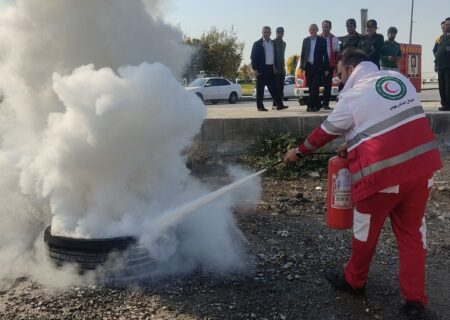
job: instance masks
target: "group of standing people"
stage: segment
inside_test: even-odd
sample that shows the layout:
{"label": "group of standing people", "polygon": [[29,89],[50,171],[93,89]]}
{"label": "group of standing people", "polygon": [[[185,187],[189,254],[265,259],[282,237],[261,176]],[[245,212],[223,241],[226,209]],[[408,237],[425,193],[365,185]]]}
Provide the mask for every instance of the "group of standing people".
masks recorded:
{"label": "group of standing people", "polygon": [[[309,92],[307,111],[315,112],[321,109],[330,110],[329,104],[331,97],[331,92],[333,79],[340,53],[344,50],[350,48],[360,49],[366,53],[371,61],[383,70],[391,70],[398,71],[397,61],[402,57],[400,46],[395,40],[398,30],[392,26],[388,30],[388,40],[384,41],[383,35],[377,33],[377,21],[372,19],[367,21],[366,26],[367,34],[363,36],[356,31],[356,19],[347,19],[346,24],[348,34],[340,39],[331,33],[332,22],[326,19],[322,23],[322,33],[319,34],[319,28],[317,24],[310,24],[309,29],[310,35],[303,40],[300,58],[300,68],[305,74]],[[283,40],[284,31],[282,27],[277,28],[277,35],[275,41],[270,39],[271,32],[270,27],[264,26],[262,33],[262,38],[253,44],[251,56],[251,64],[256,76],[257,110],[262,111],[267,111],[263,104],[264,86],[268,88],[274,100],[274,109],[279,110],[287,108],[282,102],[284,81],[285,74],[284,55],[286,44]],[[320,88],[323,84],[323,102],[320,98]]]}
{"label": "group of standing people", "polygon": [[437,38],[433,50],[435,57],[435,70],[438,74],[439,87],[439,91],[441,100],[441,107],[438,109],[441,111],[450,111],[450,16],[441,22],[442,35]]}

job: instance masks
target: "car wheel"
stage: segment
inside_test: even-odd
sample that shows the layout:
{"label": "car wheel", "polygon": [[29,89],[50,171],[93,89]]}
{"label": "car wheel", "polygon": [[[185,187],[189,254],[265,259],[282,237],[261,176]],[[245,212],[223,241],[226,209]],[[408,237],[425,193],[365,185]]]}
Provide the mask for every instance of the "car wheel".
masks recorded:
{"label": "car wheel", "polygon": [[51,225],[45,230],[44,237],[50,259],[56,266],[62,266],[68,264],[76,264],[81,274],[87,271],[97,270],[96,276],[96,280],[102,283],[117,284],[142,280],[148,277],[150,272],[155,266],[155,262],[144,247],[140,246],[134,237],[126,237],[104,238],[91,239],[73,238],[62,236],[56,236],[51,234]]}
{"label": "car wheel", "polygon": [[211,103],[214,104],[218,104],[219,100],[211,100]]}
{"label": "car wheel", "polygon": [[307,98],[305,97],[300,97],[298,101],[299,101],[299,105],[302,106],[306,105],[307,103]]}
{"label": "car wheel", "polygon": [[237,94],[235,93],[237,92],[232,92],[229,97],[229,103],[231,104],[235,104],[237,102],[238,98]]}
{"label": "car wheel", "polygon": [[201,99],[199,100],[204,101],[203,99],[203,95],[202,94],[197,92],[196,95]]}

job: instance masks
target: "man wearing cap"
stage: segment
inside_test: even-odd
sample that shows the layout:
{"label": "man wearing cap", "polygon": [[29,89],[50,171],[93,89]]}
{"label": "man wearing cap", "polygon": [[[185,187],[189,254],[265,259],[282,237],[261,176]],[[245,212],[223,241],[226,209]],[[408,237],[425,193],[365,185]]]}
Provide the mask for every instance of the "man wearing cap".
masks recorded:
{"label": "man wearing cap", "polygon": [[[284,28],[279,26],[276,30],[276,37],[273,42],[274,44],[275,57],[274,68],[274,85],[277,92],[278,96],[282,99],[284,95],[283,92],[286,72],[285,65],[285,54],[286,44],[283,40],[284,32]],[[281,110],[277,106],[276,102],[277,101],[273,100],[273,110]],[[283,105],[286,109],[288,107]]]}
{"label": "man wearing cap", "polygon": [[445,34],[441,37],[440,42],[436,54],[436,60],[438,72],[439,90],[441,98],[442,107],[438,109],[441,111],[450,111],[450,16],[445,21]]}
{"label": "man wearing cap", "polygon": [[348,34],[346,36],[342,37],[342,39],[340,47],[340,52],[348,48],[358,48],[360,43],[361,35],[357,32],[356,31],[356,20],[352,18],[346,20],[346,26]]}
{"label": "man wearing cap", "polygon": [[402,55],[399,43],[396,42],[395,39],[398,31],[396,27],[390,27],[387,34],[389,38],[384,43],[380,53],[380,62],[381,70],[390,70],[400,72],[398,67],[397,62],[401,59]]}
{"label": "man wearing cap", "polygon": [[337,64],[338,56],[340,50],[339,39],[331,33],[332,23],[328,20],[324,20],[322,23],[322,32],[321,36],[326,40],[327,46],[327,51],[329,59],[329,65],[324,68],[329,72],[324,77],[324,86],[323,101],[322,108],[326,110],[331,110],[329,104],[331,97],[331,92],[333,75]]}
{"label": "man wearing cap", "polygon": [[384,39],[383,35],[376,33],[377,27],[377,21],[372,19],[367,21],[366,28],[367,34],[361,38],[359,48],[361,49],[369,56],[370,60],[378,66],[378,69],[380,66],[380,55],[381,49],[384,43]]}
{"label": "man wearing cap", "polygon": [[271,28],[265,25],[262,29],[262,38],[255,42],[253,45],[251,53],[251,65],[256,79],[257,111],[268,111],[264,106],[263,102],[264,92],[264,88],[266,85],[277,105],[277,109],[280,110],[287,108],[283,105],[282,101],[277,92],[274,85],[274,44],[271,38]]}

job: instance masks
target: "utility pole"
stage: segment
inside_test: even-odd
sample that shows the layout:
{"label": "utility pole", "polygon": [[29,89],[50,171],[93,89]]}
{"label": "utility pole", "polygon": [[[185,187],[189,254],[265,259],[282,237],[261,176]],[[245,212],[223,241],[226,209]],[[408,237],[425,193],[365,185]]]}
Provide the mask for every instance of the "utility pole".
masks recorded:
{"label": "utility pole", "polygon": [[412,44],[412,40],[413,24],[413,20],[414,4],[414,0],[412,0],[411,8],[411,12],[410,27],[410,31],[409,44]]}
{"label": "utility pole", "polygon": [[366,34],[366,25],[368,18],[368,9],[361,9],[361,34],[364,35]]}

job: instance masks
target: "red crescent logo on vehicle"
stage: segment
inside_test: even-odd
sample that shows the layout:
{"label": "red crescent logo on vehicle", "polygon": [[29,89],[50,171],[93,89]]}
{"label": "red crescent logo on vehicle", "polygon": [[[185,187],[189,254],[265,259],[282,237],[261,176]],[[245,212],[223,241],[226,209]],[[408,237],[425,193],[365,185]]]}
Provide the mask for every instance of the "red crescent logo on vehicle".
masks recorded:
{"label": "red crescent logo on vehicle", "polygon": [[392,82],[387,82],[384,84],[384,88],[388,93],[392,94],[396,94],[399,90],[392,90],[389,88],[389,84]]}

